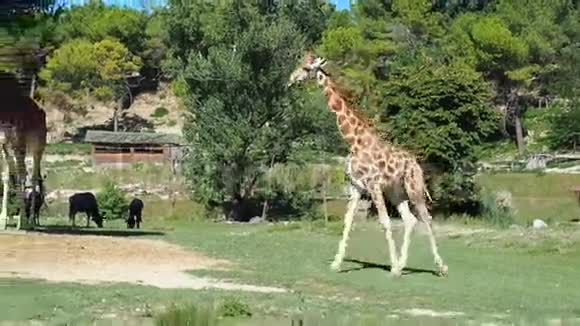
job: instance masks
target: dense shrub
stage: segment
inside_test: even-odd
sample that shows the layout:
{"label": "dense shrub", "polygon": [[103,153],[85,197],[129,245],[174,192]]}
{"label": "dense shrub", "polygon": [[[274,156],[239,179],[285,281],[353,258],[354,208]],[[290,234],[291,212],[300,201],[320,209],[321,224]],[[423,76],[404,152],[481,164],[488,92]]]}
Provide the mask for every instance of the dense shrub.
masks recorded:
{"label": "dense shrub", "polygon": [[157,107],[151,116],[151,117],[156,118],[161,118],[169,114],[169,110],[164,107]]}
{"label": "dense shrub", "polygon": [[514,211],[511,205],[511,198],[509,193],[495,193],[487,191],[483,191],[481,197],[481,210],[480,212],[482,219],[489,223],[503,228],[508,227],[514,223]]}
{"label": "dense shrub", "polygon": [[126,198],[122,192],[115,184],[111,182],[107,182],[103,190],[99,192],[96,196],[100,211],[104,218],[109,219],[116,219],[123,218],[128,208],[128,204]]}
{"label": "dense shrub", "polygon": [[184,326],[213,326],[218,324],[218,320],[213,309],[210,307],[199,307],[195,305],[189,305],[185,306],[173,306],[165,312],[157,316],[155,320],[155,326],[173,326],[177,325]]}

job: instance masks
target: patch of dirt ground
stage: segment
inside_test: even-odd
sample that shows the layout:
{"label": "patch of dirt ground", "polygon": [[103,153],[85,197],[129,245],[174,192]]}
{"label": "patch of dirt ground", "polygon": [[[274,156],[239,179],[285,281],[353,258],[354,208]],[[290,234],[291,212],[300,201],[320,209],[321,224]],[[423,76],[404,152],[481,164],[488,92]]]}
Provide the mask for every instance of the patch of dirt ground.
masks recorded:
{"label": "patch of dirt ground", "polygon": [[287,292],[283,289],[232,283],[210,278],[203,278],[190,275],[185,271],[205,269],[223,270],[232,265],[229,261],[215,259],[199,253],[160,240],[142,239],[133,239],[121,237],[85,235],[60,235],[36,233],[0,233],[0,277],[9,277],[33,279],[40,279],[53,282],[74,282],[88,284],[111,283],[129,283],[153,286],[161,288],[185,288],[198,289],[211,288],[257,292]]}

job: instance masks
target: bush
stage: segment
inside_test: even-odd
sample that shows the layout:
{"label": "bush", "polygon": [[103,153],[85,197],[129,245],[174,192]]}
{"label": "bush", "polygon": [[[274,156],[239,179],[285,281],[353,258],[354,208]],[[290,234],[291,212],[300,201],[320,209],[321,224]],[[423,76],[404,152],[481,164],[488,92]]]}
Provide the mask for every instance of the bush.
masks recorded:
{"label": "bush", "polygon": [[46,154],[63,155],[87,155],[91,153],[91,145],[83,143],[56,143],[47,145],[45,152]]}
{"label": "bush", "polygon": [[116,187],[114,183],[108,182],[103,190],[97,194],[97,200],[99,207],[100,211],[104,218],[109,219],[109,220],[114,219],[123,218],[125,213],[128,208],[128,204],[126,199],[120,189]]}
{"label": "bush", "polygon": [[475,170],[467,169],[456,169],[451,172],[441,172],[433,173],[427,170],[425,173],[428,191],[429,191],[437,210],[443,213],[448,214],[456,212],[461,212],[473,215],[479,213],[480,189],[475,179]]}
{"label": "bush", "polygon": [[495,193],[487,191],[483,191],[480,202],[481,208],[481,216],[483,220],[491,224],[504,228],[508,227],[514,223],[514,211],[511,205],[511,194],[508,192]]}
{"label": "bush", "polygon": [[252,315],[250,308],[247,304],[240,302],[237,298],[231,297],[227,297],[222,304],[218,307],[218,312],[221,317],[251,317]]}
{"label": "bush", "polygon": [[164,107],[157,107],[154,112],[155,113],[151,114],[151,117],[156,118],[161,118],[169,114],[169,110]]}
{"label": "bush", "polygon": [[551,117],[551,127],[549,131],[548,138],[550,145],[553,149],[571,149],[580,147],[580,122],[580,104],[562,109]]}
{"label": "bush", "polygon": [[155,324],[157,326],[209,326],[218,324],[214,311],[209,307],[200,308],[194,305],[180,307],[174,306],[167,311],[156,317]]}

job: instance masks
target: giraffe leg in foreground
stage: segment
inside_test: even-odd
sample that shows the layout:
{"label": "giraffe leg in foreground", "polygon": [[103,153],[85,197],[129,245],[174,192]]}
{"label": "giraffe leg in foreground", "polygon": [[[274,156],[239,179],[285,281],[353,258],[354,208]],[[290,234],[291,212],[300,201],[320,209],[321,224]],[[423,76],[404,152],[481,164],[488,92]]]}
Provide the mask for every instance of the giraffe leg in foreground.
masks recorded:
{"label": "giraffe leg in foreground", "polygon": [[[33,167],[32,180],[32,185],[33,195],[35,191],[38,191],[43,197],[43,188],[44,187],[40,186],[41,182],[41,175],[40,166],[41,154],[36,150],[33,154]],[[36,197],[34,194],[31,198],[31,203],[32,219],[31,223],[33,228],[39,224],[38,216],[36,214]],[[38,185],[41,188],[37,190]]]}
{"label": "giraffe leg in foreground", "polygon": [[438,268],[438,274],[441,276],[446,276],[448,272],[448,268],[444,263],[438,252],[438,250],[432,226],[432,218],[425,204],[426,200],[425,195],[427,194],[421,168],[413,164],[407,172],[404,184],[409,200],[413,205],[421,221],[425,223],[435,263]]}
{"label": "giraffe leg in foreground", "polygon": [[354,215],[358,205],[361,195],[360,191],[355,187],[351,187],[351,194],[344,220],[344,227],[341,241],[339,243],[338,250],[335,256],[334,260],[331,265],[331,270],[338,271],[343,260],[346,250],[349,234],[353,224]]}
{"label": "giraffe leg in foreground", "polygon": [[31,225],[25,215],[25,208],[26,204],[25,199],[25,188],[27,173],[25,162],[26,150],[26,146],[21,146],[15,150],[16,166],[18,178],[18,191],[20,203],[20,211],[17,226],[17,230],[26,229]]}
{"label": "giraffe leg in foreground", "polygon": [[393,238],[392,229],[390,218],[387,211],[381,187],[378,185],[374,187],[374,188],[371,194],[379,215],[379,221],[383,227],[385,231],[385,235],[388,245],[389,252],[391,264],[391,274],[396,277],[400,276],[400,271],[398,267],[398,262],[396,248],[395,243]]}
{"label": "giraffe leg in foreground", "polygon": [[427,233],[430,241],[432,252],[436,266],[438,267],[438,274],[441,276],[448,276],[448,266],[444,264],[443,260],[439,254],[438,251],[437,245],[432,226],[432,218],[427,209],[423,201],[415,205],[417,211],[420,218],[425,224],[427,229]]}
{"label": "giraffe leg in foreground", "polygon": [[417,218],[413,215],[410,209],[408,204],[408,200],[404,200],[397,205],[397,209],[404,223],[404,236],[403,243],[401,247],[400,257],[394,274],[401,274],[406,265],[408,257],[408,251],[410,246],[411,238],[414,228],[417,222]]}
{"label": "giraffe leg in foreground", "polygon": [[[0,155],[3,162],[2,180],[3,186],[2,209],[0,215],[0,229],[6,229],[7,225],[7,220],[8,216],[7,211],[8,196],[9,188],[9,181],[10,181],[8,160],[6,155],[4,155],[4,151],[0,149]],[[3,149],[5,148],[5,145],[2,145]]]}

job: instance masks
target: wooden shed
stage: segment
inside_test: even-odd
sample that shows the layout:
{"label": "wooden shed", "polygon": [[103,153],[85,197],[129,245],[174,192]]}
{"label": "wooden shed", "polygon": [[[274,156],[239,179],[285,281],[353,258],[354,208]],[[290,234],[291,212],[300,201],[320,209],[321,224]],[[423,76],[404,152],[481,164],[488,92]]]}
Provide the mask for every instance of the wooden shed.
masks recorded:
{"label": "wooden shed", "polygon": [[93,165],[123,165],[141,162],[150,162],[164,164],[175,164],[175,158],[181,156],[177,153],[181,152],[183,143],[181,137],[175,134],[150,133],[140,132],[117,132],[94,130],[88,130],[85,136],[85,142],[92,144],[92,152]]}

